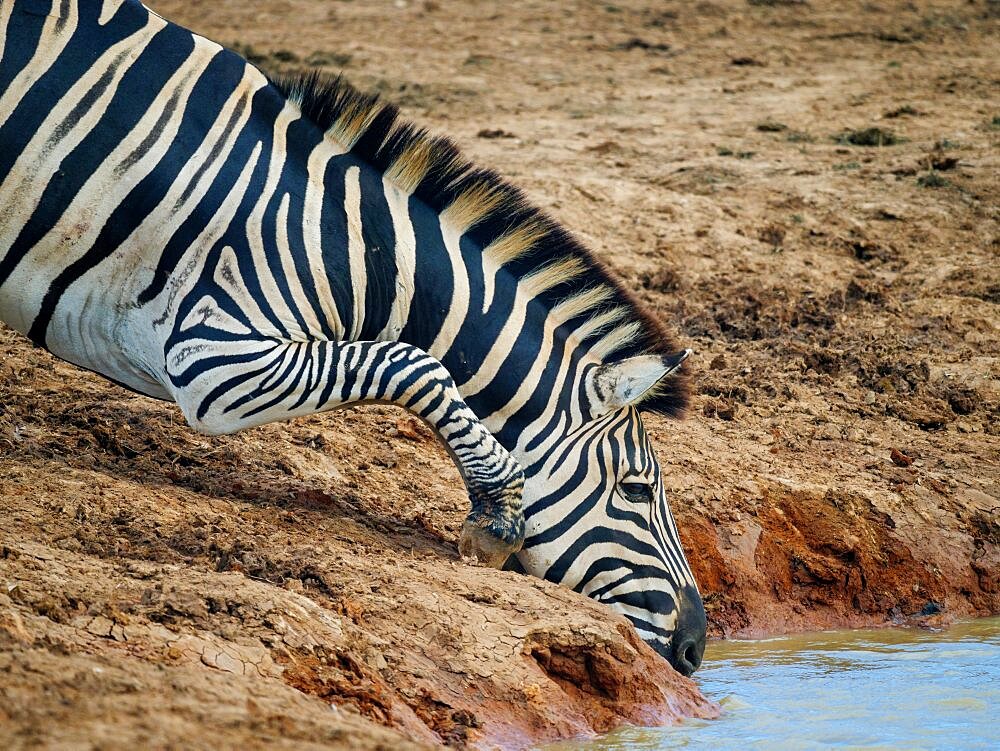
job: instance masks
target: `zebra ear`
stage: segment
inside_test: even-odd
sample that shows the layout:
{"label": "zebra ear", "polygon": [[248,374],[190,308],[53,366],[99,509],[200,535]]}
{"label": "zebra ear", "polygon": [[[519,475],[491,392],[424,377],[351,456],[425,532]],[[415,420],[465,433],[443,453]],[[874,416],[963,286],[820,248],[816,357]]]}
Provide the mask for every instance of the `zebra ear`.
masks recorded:
{"label": "zebra ear", "polygon": [[687,349],[667,356],[647,355],[634,357],[618,362],[599,366],[590,371],[587,377],[586,389],[593,417],[599,417],[639,401],[660,381],[678,369],[692,351]]}

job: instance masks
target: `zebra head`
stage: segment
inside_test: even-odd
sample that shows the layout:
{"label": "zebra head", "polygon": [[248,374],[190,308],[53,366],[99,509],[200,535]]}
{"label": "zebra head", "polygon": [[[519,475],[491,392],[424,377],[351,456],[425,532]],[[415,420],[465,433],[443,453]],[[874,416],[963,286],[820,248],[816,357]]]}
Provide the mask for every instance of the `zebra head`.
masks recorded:
{"label": "zebra head", "polygon": [[658,462],[636,405],[679,366],[689,353],[685,351],[669,357],[641,356],[608,365],[586,365],[580,390],[585,393],[582,423],[526,457],[524,505],[526,528],[524,547],[508,566],[562,584],[610,606],[632,621],[641,636],[682,674],[690,675],[699,667],[705,646],[706,622],[702,601],[683,551]]}

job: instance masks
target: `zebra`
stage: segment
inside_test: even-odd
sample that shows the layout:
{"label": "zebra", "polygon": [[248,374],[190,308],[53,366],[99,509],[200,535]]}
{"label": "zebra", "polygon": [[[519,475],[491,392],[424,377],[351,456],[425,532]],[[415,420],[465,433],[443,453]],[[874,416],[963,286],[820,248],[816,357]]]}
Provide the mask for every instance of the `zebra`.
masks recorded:
{"label": "zebra", "polygon": [[176,403],[193,430],[221,435],[261,424],[368,402],[398,404],[428,422],[447,448],[467,487],[471,508],[458,541],[461,555],[563,584],[617,610],[680,672],[689,676],[701,663],[707,630],[704,607],[669,508],[664,479],[640,414],[681,416],[689,398],[688,356],[597,258],[498,174],[468,162],[452,142],[402,120],[395,107],[316,71],[270,78],[231,50],[161,18],[136,0],[0,0],[0,319],[60,358],[142,394]]}

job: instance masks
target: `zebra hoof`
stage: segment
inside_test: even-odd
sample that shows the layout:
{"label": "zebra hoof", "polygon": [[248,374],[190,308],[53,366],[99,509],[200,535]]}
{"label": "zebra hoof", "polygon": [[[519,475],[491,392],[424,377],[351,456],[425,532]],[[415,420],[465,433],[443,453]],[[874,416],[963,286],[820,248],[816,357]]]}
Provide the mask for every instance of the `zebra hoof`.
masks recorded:
{"label": "zebra hoof", "polygon": [[482,565],[499,569],[503,566],[509,556],[521,548],[521,539],[513,544],[505,542],[474,523],[467,520],[463,526],[459,543],[459,553],[465,557],[475,557]]}

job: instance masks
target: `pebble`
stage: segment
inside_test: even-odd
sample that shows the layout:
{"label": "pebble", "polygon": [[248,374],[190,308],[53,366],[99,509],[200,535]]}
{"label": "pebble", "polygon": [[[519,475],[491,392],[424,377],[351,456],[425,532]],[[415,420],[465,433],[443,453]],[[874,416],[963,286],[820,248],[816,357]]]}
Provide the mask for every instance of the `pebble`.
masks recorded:
{"label": "pebble", "polygon": [[826,424],[817,429],[814,438],[818,440],[839,440],[843,437],[841,431],[838,426],[830,424]]}
{"label": "pebble", "polygon": [[847,431],[846,440],[852,443],[870,446],[876,443],[869,433],[856,428],[852,428]]}
{"label": "pebble", "polygon": [[891,461],[896,465],[900,467],[907,467],[913,464],[914,459],[896,448],[891,448],[890,455]]}

